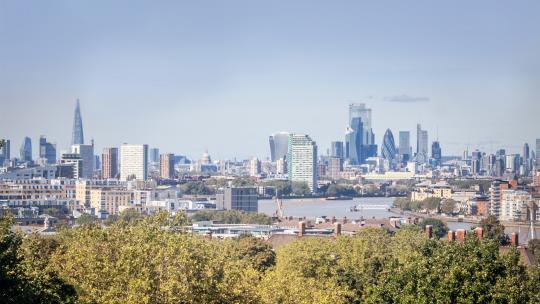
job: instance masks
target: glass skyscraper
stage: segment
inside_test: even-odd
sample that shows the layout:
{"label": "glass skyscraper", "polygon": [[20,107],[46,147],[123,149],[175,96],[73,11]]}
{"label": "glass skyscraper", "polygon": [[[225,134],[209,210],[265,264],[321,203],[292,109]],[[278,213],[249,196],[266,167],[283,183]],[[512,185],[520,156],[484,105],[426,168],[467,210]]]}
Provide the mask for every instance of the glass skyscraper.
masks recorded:
{"label": "glass skyscraper", "polygon": [[426,163],[426,162],[428,158],[428,133],[426,130],[422,130],[421,125],[417,123],[417,146],[416,157],[417,163]]}
{"label": "glass skyscraper", "polygon": [[410,132],[408,131],[400,131],[399,134],[399,153],[401,162],[404,163],[408,162],[410,159],[411,148],[410,145]]}
{"label": "glass skyscraper", "polygon": [[331,142],[331,156],[334,157],[340,158],[344,158],[344,146],[342,141],[335,141]]}
{"label": "glass skyscraper", "polygon": [[393,135],[390,129],[387,129],[384,135],[381,149],[381,153],[382,157],[390,161],[391,162],[393,162],[396,157],[397,152]]}
{"label": "glass skyscraper", "polygon": [[353,164],[363,164],[366,158],[378,155],[377,154],[377,147],[371,124],[371,110],[363,103],[356,104],[354,103],[349,105],[349,123],[346,135],[346,153],[350,163]]}
{"label": "glass skyscraper", "polygon": [[46,137],[42,135],[40,138],[39,143],[39,157],[43,159],[45,159],[47,164],[52,164],[56,163],[56,145],[51,143],[47,142]]}
{"label": "glass skyscraper", "polygon": [[25,137],[21,146],[20,151],[20,158],[22,162],[28,162],[32,161],[32,145],[31,140],[29,137]]}
{"label": "glass skyscraper", "polygon": [[74,119],[72,137],[72,145],[80,144],[84,144],[83,126],[82,121],[82,117],[80,111],[80,104],[79,99],[77,99],[76,104],[76,106],[74,114]]}
{"label": "glass skyscraper", "polygon": [[280,133],[275,133],[269,136],[269,143],[270,147],[271,161],[274,162],[282,158],[285,158],[288,152],[289,136],[289,132],[278,132]]}

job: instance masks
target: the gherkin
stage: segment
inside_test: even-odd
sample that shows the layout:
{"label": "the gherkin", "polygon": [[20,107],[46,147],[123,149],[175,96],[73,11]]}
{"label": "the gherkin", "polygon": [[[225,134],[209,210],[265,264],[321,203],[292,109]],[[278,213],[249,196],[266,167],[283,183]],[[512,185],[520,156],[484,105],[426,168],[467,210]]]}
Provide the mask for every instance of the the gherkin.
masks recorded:
{"label": "the gherkin", "polygon": [[390,129],[387,129],[384,136],[382,145],[381,150],[382,157],[386,159],[391,161],[395,159],[396,157],[397,152],[393,135]]}
{"label": "the gherkin", "polygon": [[84,144],[83,126],[82,121],[82,116],[81,118],[79,99],[77,99],[75,111],[74,116],[73,130],[72,137],[72,145],[79,144]]}

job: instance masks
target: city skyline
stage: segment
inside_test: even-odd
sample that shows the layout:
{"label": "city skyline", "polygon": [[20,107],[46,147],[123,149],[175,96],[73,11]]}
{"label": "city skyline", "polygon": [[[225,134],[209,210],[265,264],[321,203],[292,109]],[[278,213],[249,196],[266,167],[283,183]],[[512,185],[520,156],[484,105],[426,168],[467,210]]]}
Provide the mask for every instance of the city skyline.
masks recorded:
{"label": "city skyline", "polygon": [[[533,144],[538,135],[535,121],[540,109],[540,30],[537,25],[540,14],[540,3],[533,1],[519,1],[508,5],[486,1],[457,3],[397,4],[389,8],[382,4],[346,2],[339,6],[321,3],[308,3],[312,10],[303,10],[302,2],[287,6],[278,3],[256,6],[241,2],[205,7],[187,3],[171,3],[148,10],[144,5],[128,7],[111,3],[58,5],[35,2],[5,2],[0,13],[0,36],[6,47],[0,49],[0,103],[7,113],[0,122],[1,136],[11,140],[13,151],[27,135],[36,143],[41,134],[55,144],[59,152],[69,150],[75,99],[80,98],[86,140],[95,139],[96,151],[126,143],[138,143],[197,158],[207,149],[216,159],[268,157],[268,135],[278,131],[309,134],[325,152],[332,141],[342,140],[350,103],[367,103],[373,111],[373,132],[380,147],[385,130],[413,132],[410,141],[415,143],[415,126],[420,123],[433,139],[437,129],[444,155],[461,155],[466,148],[492,152],[502,146],[512,153],[520,153],[523,143]],[[506,124],[511,111],[520,118],[518,123]],[[39,7],[50,13],[49,18],[41,14]],[[27,12],[24,20],[16,17],[23,11]],[[454,23],[456,14],[460,16],[460,24]]]}

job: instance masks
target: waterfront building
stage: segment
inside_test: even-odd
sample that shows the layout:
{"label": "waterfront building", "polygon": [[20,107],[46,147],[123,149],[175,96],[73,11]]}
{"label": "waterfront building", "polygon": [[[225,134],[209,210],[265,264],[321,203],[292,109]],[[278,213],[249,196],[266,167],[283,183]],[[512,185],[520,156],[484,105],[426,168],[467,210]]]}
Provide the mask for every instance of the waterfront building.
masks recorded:
{"label": "waterfront building", "polygon": [[281,175],[286,174],[287,172],[287,161],[283,158],[281,158],[276,161],[276,174]]}
{"label": "waterfront building", "polygon": [[102,178],[106,179],[113,178],[118,178],[118,148],[104,148],[102,152],[102,159],[101,163],[102,165]]}
{"label": "waterfront building", "polygon": [[167,154],[161,154],[159,164],[160,162],[160,177],[163,179],[172,179],[175,177],[174,164],[174,155],[169,153]]}
{"label": "waterfront building", "polygon": [[123,144],[120,148],[120,179],[124,181],[129,180],[135,179],[140,180],[146,180],[148,176],[148,145],[144,144]]}
{"label": "waterfront building", "polygon": [[504,190],[510,189],[511,187],[510,183],[506,181],[498,180],[494,180],[491,184],[490,191],[489,214],[499,218],[500,214],[501,203],[504,199]]}
{"label": "waterfront building", "polygon": [[423,164],[427,161],[428,153],[428,133],[426,130],[422,130],[421,125],[417,123],[417,142],[416,159],[419,164]]}
{"label": "waterfront building", "polygon": [[74,115],[74,119],[72,137],[72,145],[83,145],[84,143],[83,126],[82,122],[82,118],[80,110],[80,104],[79,99],[77,99],[76,104]]}
{"label": "waterfront building", "polygon": [[502,190],[502,193],[500,207],[500,214],[499,219],[505,221],[512,221],[519,220],[521,215],[520,213],[523,206],[527,206],[533,200],[531,194],[525,191],[521,190],[505,189],[507,190]]}
{"label": "waterfront building", "polygon": [[56,163],[56,145],[51,143],[47,142],[46,137],[42,135],[39,140],[39,156],[40,158],[45,160],[47,164],[52,164]]}
{"label": "waterfront building", "polygon": [[20,151],[20,160],[23,162],[31,162],[32,160],[32,143],[30,137],[25,137],[21,146]]}
{"label": "waterfront building", "polygon": [[399,134],[399,151],[400,161],[405,164],[411,159],[410,156],[411,151],[410,140],[410,132],[408,131],[400,131]]}
{"label": "waterfront building", "polygon": [[223,188],[223,192],[216,195],[216,208],[220,210],[238,210],[250,212],[258,212],[258,195],[256,187],[228,187],[224,189]]}
{"label": "waterfront building", "polygon": [[82,174],[81,178],[91,179],[93,178],[94,164],[95,159],[94,154],[94,148],[93,144],[89,145],[81,144],[76,144],[71,146],[71,154],[78,154],[81,156],[83,168]]}
{"label": "waterfront building", "polygon": [[288,148],[289,146],[288,158],[287,156],[289,180],[296,182],[306,182],[312,192],[317,191],[317,145],[308,135],[302,134],[290,134]]}
{"label": "waterfront building", "polygon": [[271,159],[272,162],[276,162],[279,159],[286,157],[288,152],[289,134],[288,132],[281,132],[270,135],[269,139]]}
{"label": "waterfront building", "polygon": [[391,167],[395,160],[397,155],[397,152],[395,144],[393,135],[390,129],[387,129],[385,133],[383,138],[383,142],[381,148],[381,154],[383,158],[389,161]]}
{"label": "waterfront building", "polygon": [[335,141],[331,142],[331,153],[330,155],[331,157],[344,158],[344,146],[342,141]]}

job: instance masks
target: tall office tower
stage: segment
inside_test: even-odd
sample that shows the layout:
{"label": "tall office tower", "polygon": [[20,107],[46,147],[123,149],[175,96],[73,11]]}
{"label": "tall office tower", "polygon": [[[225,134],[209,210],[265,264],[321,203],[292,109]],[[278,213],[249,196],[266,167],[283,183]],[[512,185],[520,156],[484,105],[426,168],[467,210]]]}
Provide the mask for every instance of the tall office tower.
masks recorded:
{"label": "tall office tower", "polygon": [[51,143],[47,142],[46,137],[42,135],[40,138],[39,143],[39,157],[43,159],[45,159],[47,164],[52,164],[56,163],[56,145]]}
{"label": "tall office tower", "polygon": [[6,139],[5,138],[3,145],[0,149],[0,166],[2,166],[10,160],[10,140]]}
{"label": "tall office tower", "polygon": [[74,114],[74,119],[72,137],[72,145],[75,145],[80,144],[80,145],[84,144],[83,126],[82,122],[82,118],[80,110],[80,104],[79,99],[77,99],[76,104],[76,106]]}
{"label": "tall office tower", "polygon": [[387,129],[384,135],[382,144],[381,149],[381,153],[382,157],[386,159],[392,163],[396,158],[397,154],[397,150],[395,144],[394,138],[392,133],[390,129]]}
{"label": "tall office tower", "polygon": [[343,142],[341,141],[334,141],[332,142],[331,143],[331,156],[334,157],[340,158],[344,158],[344,149]]}
{"label": "tall office tower", "polygon": [[126,180],[136,179],[139,180],[146,180],[148,172],[148,145],[144,144],[123,144],[120,148],[120,179],[125,181]]}
{"label": "tall office tower", "polygon": [[400,159],[402,163],[407,163],[410,159],[410,132],[408,131],[400,131],[399,134],[399,153]]}
{"label": "tall office tower", "polygon": [[431,156],[436,166],[440,166],[441,165],[442,157],[442,152],[439,141],[434,141],[432,144],[432,156]]}
{"label": "tall office tower", "polygon": [[346,135],[346,145],[348,148],[348,158],[351,164],[363,164],[368,157],[372,157],[377,155],[377,146],[375,143],[375,138],[371,124],[371,110],[363,103],[356,104],[354,103],[349,105],[349,123]]}
{"label": "tall office tower", "polygon": [[520,163],[520,158],[518,154],[508,154],[510,155],[505,155],[505,168],[507,172],[513,173],[517,173],[519,169]]}
{"label": "tall office tower", "polygon": [[274,162],[281,158],[285,158],[288,152],[289,134],[288,132],[278,132],[280,133],[275,133],[269,136],[269,140],[271,157],[271,161]]}
{"label": "tall office tower", "polygon": [[71,154],[80,154],[83,164],[81,177],[87,179],[93,179],[94,163],[95,159],[94,154],[94,148],[93,144],[89,145],[80,144],[76,144],[71,146]]}
{"label": "tall office tower", "polygon": [[155,164],[156,164],[160,163],[161,157],[159,153],[159,149],[157,148],[151,148],[149,149],[150,155],[150,163]]}
{"label": "tall office tower", "polygon": [[83,160],[81,155],[77,153],[63,153],[61,156],[60,163],[57,168],[59,177],[73,178],[76,179],[83,178],[84,169],[83,168]]}
{"label": "tall office tower", "polygon": [[29,137],[25,137],[21,146],[20,151],[20,160],[23,162],[31,162],[32,160],[32,145],[31,140]]}
{"label": "tall office tower", "polygon": [[259,175],[261,172],[261,163],[259,159],[257,158],[252,158],[249,162],[249,168],[250,176],[254,177]]}
{"label": "tall office tower", "polygon": [[159,162],[160,164],[160,177],[163,179],[172,179],[175,177],[174,164],[174,154],[168,153],[166,154],[162,154],[161,153]]}
{"label": "tall office tower", "polygon": [[536,165],[539,166],[540,166],[540,138],[537,138],[536,141],[536,147],[535,151],[536,161]]}
{"label": "tall office tower", "polygon": [[289,180],[296,182],[305,182],[313,193],[317,190],[317,147],[316,142],[311,139],[308,135],[302,134],[290,134],[288,148],[289,148],[287,161],[288,163],[288,168]]}
{"label": "tall office tower", "polygon": [[530,157],[530,149],[528,143],[525,143],[523,147],[523,152],[522,157],[525,163]]}
{"label": "tall office tower", "polygon": [[417,149],[416,154],[417,152],[416,158],[418,163],[424,163],[427,161],[428,151],[428,133],[426,130],[422,130],[420,124],[417,124]]}
{"label": "tall office tower", "polygon": [[105,179],[113,178],[117,178],[118,174],[118,148],[104,148],[102,152],[102,178]]}

